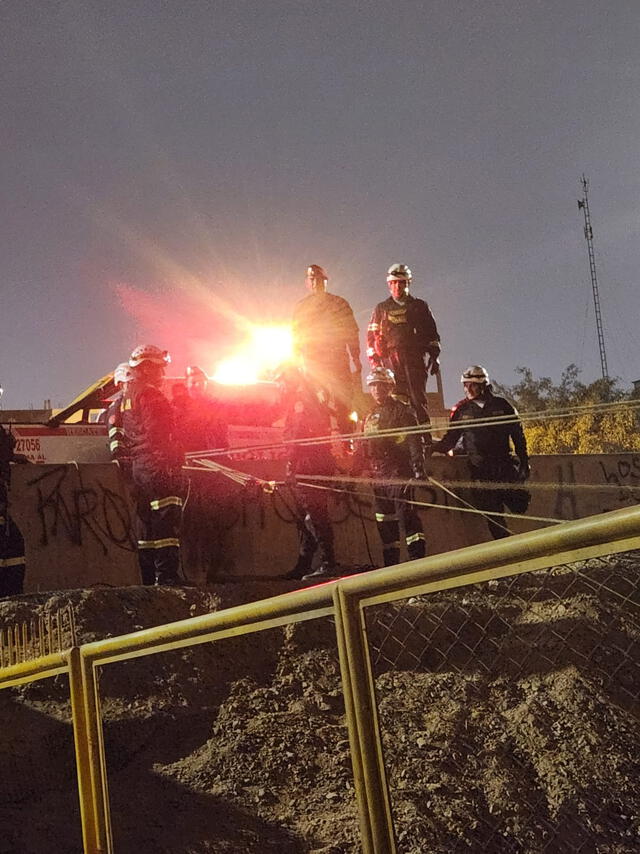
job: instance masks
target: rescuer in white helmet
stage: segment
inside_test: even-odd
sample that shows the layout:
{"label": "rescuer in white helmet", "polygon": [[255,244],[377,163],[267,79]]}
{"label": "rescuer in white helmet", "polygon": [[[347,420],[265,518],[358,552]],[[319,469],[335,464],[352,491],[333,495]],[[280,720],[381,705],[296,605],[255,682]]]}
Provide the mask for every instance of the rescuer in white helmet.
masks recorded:
{"label": "rescuer in white helmet", "polygon": [[[501,514],[506,508],[517,514],[526,513],[531,495],[522,485],[530,475],[526,438],[516,409],[507,399],[493,394],[488,371],[481,365],[472,365],[464,370],[461,376],[465,397],[452,409],[449,428],[445,436],[431,447],[434,452],[448,453],[461,441],[463,452],[467,454],[472,480],[489,484],[485,487],[476,487],[471,490],[470,502],[477,508],[495,514],[487,517],[489,529],[494,539],[505,537],[510,533]],[[473,427],[473,420],[490,421],[484,426]],[[503,418],[506,423],[490,423],[493,418]],[[501,488],[491,486],[492,483],[508,485]]]}
{"label": "rescuer in white helmet", "polygon": [[180,585],[180,528],[182,504],[181,469],[184,457],[177,435],[172,408],[160,389],[165,369],[171,360],[168,352],[153,345],[141,345],[133,350],[128,362],[133,377],[127,382],[121,403],[121,420],[123,436],[131,466],[131,478],[138,511],[138,550],[143,584]]}
{"label": "rescuer in white helmet", "polygon": [[352,470],[354,474],[367,473],[373,480],[376,523],[382,544],[384,566],[397,565],[400,560],[400,531],[399,520],[403,520],[408,558],[413,559],[424,557],[426,553],[425,535],[420,518],[410,502],[414,498],[410,479],[425,479],[425,475],[420,434],[395,432],[390,436],[375,436],[382,431],[418,426],[412,407],[394,397],[395,379],[392,370],[378,365],[372,369],[366,380],[368,388],[374,400],[374,407],[365,418],[363,430],[364,440],[358,443]]}
{"label": "rescuer in white helmet", "polygon": [[101,415],[99,420],[107,424],[110,454],[112,459],[120,464],[126,476],[129,472],[128,461],[128,451],[122,425],[122,415],[121,404],[123,396],[126,392],[127,384],[133,380],[135,374],[128,361],[117,364],[113,374],[113,381],[117,392],[105,412]]}
{"label": "rescuer in white helmet", "polygon": [[396,263],[389,268],[387,275],[387,284],[391,296],[375,307],[367,330],[367,356],[372,367],[385,366],[394,372],[396,384],[396,394],[411,403],[419,423],[429,423],[426,392],[427,376],[439,372],[440,339],[435,320],[427,303],[423,300],[412,296],[409,292],[412,280],[412,272],[406,264]]}
{"label": "rescuer in white helmet", "polygon": [[[348,416],[353,408],[354,389],[361,391],[361,369],[359,331],[351,306],[344,298],[327,291],[328,277],[326,271],[318,265],[313,264],[307,267],[306,282],[310,293],[296,304],[293,312],[292,323],[294,350],[299,358],[310,381],[319,389],[324,389],[329,395],[340,433],[350,433],[354,427]],[[354,365],[352,374],[350,362]]]}
{"label": "rescuer in white helmet", "polygon": [[[24,455],[15,453],[16,440],[12,432],[0,425],[0,598],[23,594],[25,570],[25,550],[23,536],[9,513],[9,506],[8,497],[12,463],[28,463],[27,459]],[[0,397],[3,392],[0,387]]]}

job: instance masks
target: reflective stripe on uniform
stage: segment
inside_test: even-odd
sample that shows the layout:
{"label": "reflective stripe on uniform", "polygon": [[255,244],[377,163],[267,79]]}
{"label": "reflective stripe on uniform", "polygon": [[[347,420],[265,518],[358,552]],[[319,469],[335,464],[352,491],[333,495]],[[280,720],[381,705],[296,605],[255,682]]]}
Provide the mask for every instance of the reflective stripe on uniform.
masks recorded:
{"label": "reflective stripe on uniform", "polygon": [[406,537],[406,544],[409,545],[419,541],[425,541],[425,534],[420,532]]}
{"label": "reflective stripe on uniform", "polygon": [[368,347],[367,350],[367,356],[370,357],[374,356],[375,354],[375,348],[371,347]]}
{"label": "reflective stripe on uniform", "polygon": [[138,548],[141,550],[159,549],[167,547],[180,547],[180,541],[176,538],[165,538],[157,540],[138,540]]}
{"label": "reflective stripe on uniform", "polygon": [[171,505],[182,507],[183,501],[181,497],[177,496],[169,496],[162,499],[150,501],[150,506],[152,510],[158,510]]}
{"label": "reflective stripe on uniform", "polygon": [[398,521],[398,514],[390,514],[376,513],[375,516],[376,522],[394,521]]}
{"label": "reflective stripe on uniform", "polygon": [[368,330],[371,331],[377,331],[380,327],[379,323],[375,322],[373,322],[368,325]]}
{"label": "reflective stripe on uniform", "polygon": [[126,443],[120,440],[114,440],[110,442],[109,447],[111,452],[113,452],[117,450],[122,447],[125,447]]}
{"label": "reflective stripe on uniform", "polygon": [[116,435],[124,436],[124,431],[122,427],[120,426],[113,426],[109,428],[108,433],[109,437]]}
{"label": "reflective stripe on uniform", "polygon": [[0,558],[0,567],[7,567],[11,566],[24,565],[26,561],[25,556],[20,557],[4,558],[5,559]]}

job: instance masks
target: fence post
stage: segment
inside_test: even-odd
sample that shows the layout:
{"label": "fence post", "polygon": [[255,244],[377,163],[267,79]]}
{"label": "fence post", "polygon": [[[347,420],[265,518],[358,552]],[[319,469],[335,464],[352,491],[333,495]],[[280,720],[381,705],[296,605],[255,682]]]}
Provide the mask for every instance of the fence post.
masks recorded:
{"label": "fence post", "polygon": [[361,825],[364,835],[365,851],[374,854],[396,854],[395,837],[378,721],[375,689],[362,611],[359,604],[359,597],[346,595],[338,581],[333,592],[335,607],[338,642],[342,670],[347,672],[347,679],[343,681],[348,723],[352,717],[349,728],[359,809],[366,811],[366,818],[361,817]]}
{"label": "fence post", "polygon": [[100,850],[97,841],[97,819],[94,806],[91,761],[85,711],[86,703],[82,678],[79,647],[73,646],[68,652],[70,696],[74,738],[83,845],[85,854],[99,854]]}
{"label": "fence post", "polygon": [[94,817],[96,854],[112,854],[113,848],[104,746],[100,707],[100,700],[93,658],[83,653],[80,647],[80,664],[83,691],[86,741],[84,749],[86,750],[91,779],[92,808]]}

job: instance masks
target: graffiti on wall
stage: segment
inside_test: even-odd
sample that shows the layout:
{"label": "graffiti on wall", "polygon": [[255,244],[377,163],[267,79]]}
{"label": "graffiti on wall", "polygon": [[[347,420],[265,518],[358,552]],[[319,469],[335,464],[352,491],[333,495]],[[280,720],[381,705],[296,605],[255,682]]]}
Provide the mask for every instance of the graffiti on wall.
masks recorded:
{"label": "graffiti on wall", "polygon": [[65,537],[72,545],[81,546],[90,538],[105,555],[114,547],[132,552],[136,547],[131,510],[125,495],[111,488],[96,477],[88,487],[83,484],[80,470],[74,466],[63,465],[48,468],[27,481],[27,486],[36,490],[36,511],[39,522],[39,537],[41,546],[45,546],[58,537]]}
{"label": "graffiti on wall", "polygon": [[616,509],[621,505],[640,502],[640,455],[634,455],[630,457],[625,457],[612,460],[598,461],[604,481],[608,485],[614,485],[618,487],[608,499],[608,503],[612,506],[603,507],[603,510]]}

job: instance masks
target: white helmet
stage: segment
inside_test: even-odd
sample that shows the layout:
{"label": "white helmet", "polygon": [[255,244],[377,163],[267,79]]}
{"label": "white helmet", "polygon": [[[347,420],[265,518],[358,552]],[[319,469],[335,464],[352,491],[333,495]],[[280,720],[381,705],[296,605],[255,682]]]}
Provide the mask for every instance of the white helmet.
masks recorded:
{"label": "white helmet", "polygon": [[463,371],[460,381],[463,383],[472,382],[480,384],[489,384],[490,381],[488,372],[482,365],[475,365],[469,367]]}
{"label": "white helmet", "polygon": [[395,379],[394,374],[390,369],[380,366],[373,368],[371,372],[366,379],[366,383],[368,386],[377,383],[382,383],[391,385],[395,385]]}
{"label": "white helmet", "polygon": [[116,385],[120,385],[132,381],[134,378],[134,373],[128,362],[122,362],[114,370],[113,378]]}
{"label": "white helmet", "polygon": [[169,364],[171,360],[170,356],[167,350],[162,350],[155,345],[145,344],[137,347],[133,350],[129,359],[129,366],[133,368],[137,367],[144,362],[150,362],[156,365],[165,366]]}
{"label": "white helmet", "polygon": [[407,265],[400,263],[395,263],[388,269],[387,278],[387,282],[399,280],[402,281],[411,282],[412,276],[411,270]]}

